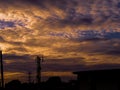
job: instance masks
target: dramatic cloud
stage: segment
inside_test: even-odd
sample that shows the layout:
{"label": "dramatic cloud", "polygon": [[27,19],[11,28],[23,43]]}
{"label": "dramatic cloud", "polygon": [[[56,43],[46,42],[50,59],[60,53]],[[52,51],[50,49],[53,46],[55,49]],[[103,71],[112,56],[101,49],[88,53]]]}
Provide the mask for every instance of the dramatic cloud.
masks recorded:
{"label": "dramatic cloud", "polygon": [[6,78],[10,80],[11,76],[20,75],[20,77],[25,76],[27,70],[29,70],[35,74],[36,64],[35,60],[35,56],[37,55],[41,56],[43,53],[45,61],[43,63],[43,68],[44,76],[52,75],[52,72],[59,72],[58,73],[66,72],[65,74],[61,74],[61,76],[66,76],[67,74],[72,76],[72,72],[78,70],[83,70],[87,68],[95,69],[104,68],[111,68],[118,67],[120,63],[120,57],[119,59],[120,51],[120,0],[63,0],[0,0],[0,47],[3,51],[3,56],[4,58]]}

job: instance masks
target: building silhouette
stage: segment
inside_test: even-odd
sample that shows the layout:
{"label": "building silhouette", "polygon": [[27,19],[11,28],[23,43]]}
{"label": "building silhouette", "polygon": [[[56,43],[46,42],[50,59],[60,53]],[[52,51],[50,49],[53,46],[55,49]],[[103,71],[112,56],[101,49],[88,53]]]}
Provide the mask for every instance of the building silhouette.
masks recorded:
{"label": "building silhouette", "polygon": [[82,71],[74,72],[72,73],[77,75],[77,82],[76,84],[77,90],[120,90],[120,69],[109,69],[105,70],[98,70]]}

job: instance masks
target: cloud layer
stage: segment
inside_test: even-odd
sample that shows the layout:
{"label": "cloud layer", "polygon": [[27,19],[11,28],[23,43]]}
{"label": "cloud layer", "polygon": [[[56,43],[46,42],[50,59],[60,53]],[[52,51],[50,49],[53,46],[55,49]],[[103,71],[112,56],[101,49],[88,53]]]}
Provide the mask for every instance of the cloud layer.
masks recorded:
{"label": "cloud layer", "polygon": [[83,69],[90,68],[90,67],[94,69],[98,65],[100,69],[102,64],[104,68],[111,67],[118,67],[120,63],[120,57],[119,59],[120,51],[120,12],[120,0],[68,0],[16,0],[0,0],[0,46],[3,50],[5,67],[5,71],[10,73],[11,72],[18,73],[22,76],[28,69],[35,74],[36,65],[35,60],[35,56],[43,54],[45,58],[45,62],[43,62],[43,71],[47,73],[48,72],[55,72],[57,71],[62,72],[62,71],[66,72],[70,72]]}

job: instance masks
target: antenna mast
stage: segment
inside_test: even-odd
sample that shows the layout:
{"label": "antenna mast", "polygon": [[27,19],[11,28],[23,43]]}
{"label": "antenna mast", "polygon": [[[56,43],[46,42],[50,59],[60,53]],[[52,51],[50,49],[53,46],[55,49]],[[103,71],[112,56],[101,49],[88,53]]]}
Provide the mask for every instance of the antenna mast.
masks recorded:
{"label": "antenna mast", "polygon": [[41,57],[37,56],[36,58],[37,64],[37,73],[36,77],[37,83],[41,83],[41,61],[43,61],[43,56]]}
{"label": "antenna mast", "polygon": [[4,74],[3,71],[4,73],[3,68],[3,63],[2,54],[2,50],[0,50],[0,60],[1,72],[1,87],[4,88]]}

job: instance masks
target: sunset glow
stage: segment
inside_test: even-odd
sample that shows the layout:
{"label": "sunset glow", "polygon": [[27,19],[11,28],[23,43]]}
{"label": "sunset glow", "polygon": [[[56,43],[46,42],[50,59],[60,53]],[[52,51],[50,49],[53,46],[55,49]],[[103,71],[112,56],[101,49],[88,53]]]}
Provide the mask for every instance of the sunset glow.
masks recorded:
{"label": "sunset glow", "polygon": [[45,60],[42,64],[43,77],[48,77],[56,74],[54,72],[59,72],[56,75],[73,77],[72,72],[82,70],[92,69],[111,68],[120,68],[120,11],[120,7],[118,6],[119,0],[8,0],[10,1],[4,0],[0,0],[0,47],[4,53],[3,54],[5,74],[5,77],[12,80],[16,74],[24,77],[25,80],[26,76],[26,72],[29,71],[33,73],[33,77],[35,77],[36,71],[36,64],[35,57],[36,55],[40,56],[43,55]]}

